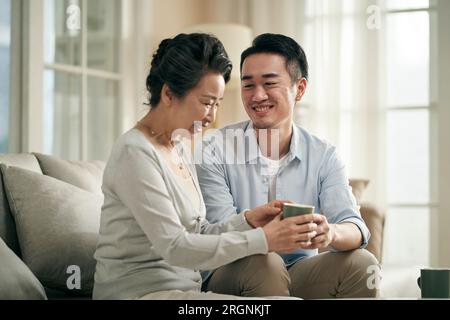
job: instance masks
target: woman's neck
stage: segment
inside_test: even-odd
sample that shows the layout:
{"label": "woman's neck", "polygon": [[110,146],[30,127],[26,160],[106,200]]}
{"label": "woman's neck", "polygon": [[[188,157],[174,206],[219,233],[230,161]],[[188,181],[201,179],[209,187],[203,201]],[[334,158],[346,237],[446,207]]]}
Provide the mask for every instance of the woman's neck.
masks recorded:
{"label": "woman's neck", "polygon": [[163,145],[168,146],[172,145],[172,134],[175,129],[171,124],[172,120],[166,111],[161,107],[157,107],[150,110],[138,123],[138,125],[153,137],[155,138],[157,142]]}

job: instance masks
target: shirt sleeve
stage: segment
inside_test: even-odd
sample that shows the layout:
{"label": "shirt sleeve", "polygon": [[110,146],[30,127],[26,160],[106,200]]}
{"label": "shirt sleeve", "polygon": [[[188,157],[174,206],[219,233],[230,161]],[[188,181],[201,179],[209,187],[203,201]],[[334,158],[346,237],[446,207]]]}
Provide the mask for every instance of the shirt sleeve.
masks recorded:
{"label": "shirt sleeve", "polygon": [[221,154],[220,148],[213,142],[214,139],[210,138],[209,140],[205,140],[202,152],[202,162],[196,165],[196,169],[200,187],[202,192],[207,212],[207,218],[209,222],[216,223],[227,220],[231,216],[236,215],[237,211],[230,189],[227,182],[225,167],[220,160]]}
{"label": "shirt sleeve", "polygon": [[359,228],[363,240],[360,248],[366,247],[370,237],[370,233],[357,208],[356,201],[351,191],[348,181],[345,166],[333,146],[327,152],[321,169],[319,174],[320,184],[320,191],[319,196],[320,208],[324,213],[330,223],[338,223],[349,222],[353,223]]}
{"label": "shirt sleeve", "polygon": [[[172,203],[174,200],[169,191],[165,181],[166,177],[153,151],[135,146],[126,146],[119,160],[113,184],[116,195],[132,213],[137,222],[152,244],[155,251],[171,265],[195,269],[213,269],[252,254],[264,254],[268,252],[268,248],[263,229],[259,228],[242,232],[238,231],[232,231],[220,234],[202,234],[188,233],[182,224],[175,208]],[[237,222],[232,221],[227,229],[233,229]]]}

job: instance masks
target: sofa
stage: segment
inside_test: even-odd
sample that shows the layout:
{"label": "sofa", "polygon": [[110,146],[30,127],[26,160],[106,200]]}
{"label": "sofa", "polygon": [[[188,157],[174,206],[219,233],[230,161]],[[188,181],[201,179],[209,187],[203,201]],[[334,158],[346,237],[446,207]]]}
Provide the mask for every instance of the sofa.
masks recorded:
{"label": "sofa", "polygon": [[[0,299],[90,299],[92,293],[95,262],[93,256],[97,242],[101,207],[103,200],[101,184],[105,163],[100,161],[70,161],[38,153],[29,154],[4,154],[0,156]],[[384,213],[371,204],[360,202],[360,211],[372,234],[367,249],[381,261],[384,220]],[[358,203],[368,181],[360,179],[351,179],[350,184]]]}

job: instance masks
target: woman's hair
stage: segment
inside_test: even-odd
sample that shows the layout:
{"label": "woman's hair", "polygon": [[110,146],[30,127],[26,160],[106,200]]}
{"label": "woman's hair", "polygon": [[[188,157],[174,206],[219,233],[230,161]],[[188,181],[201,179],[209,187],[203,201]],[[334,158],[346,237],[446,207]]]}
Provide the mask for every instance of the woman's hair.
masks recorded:
{"label": "woman's hair", "polygon": [[156,107],[160,101],[162,88],[165,83],[174,95],[179,98],[183,97],[198,84],[204,75],[211,72],[221,74],[226,83],[229,81],[232,68],[232,64],[221,42],[215,37],[211,35],[200,33],[194,33],[190,34],[180,34],[173,38],[163,40],[154,54],[151,64],[151,68],[146,80],[146,86],[150,96],[149,102],[152,107]]}

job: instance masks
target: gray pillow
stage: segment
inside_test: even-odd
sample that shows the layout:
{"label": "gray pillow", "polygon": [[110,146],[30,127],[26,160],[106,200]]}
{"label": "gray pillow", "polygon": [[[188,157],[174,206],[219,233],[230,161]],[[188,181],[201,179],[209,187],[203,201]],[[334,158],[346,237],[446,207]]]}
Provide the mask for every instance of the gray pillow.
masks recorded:
{"label": "gray pillow", "polygon": [[[1,165],[7,195],[15,221],[20,245],[22,252],[23,260],[42,283],[46,287],[70,291],[81,294],[91,294],[93,286],[93,277],[96,263],[93,257],[98,238],[100,213],[103,200],[101,196],[97,195],[56,179],[20,168]],[[74,286],[79,278],[81,282],[81,287]],[[73,268],[79,268],[79,273]],[[74,279],[72,275],[80,276]],[[66,284],[70,282],[71,288]]]}
{"label": "gray pillow", "polygon": [[56,157],[37,153],[33,153],[38,160],[43,173],[57,179],[71,184],[85,190],[98,194],[103,195],[101,189],[103,173],[105,167],[105,163],[101,161],[75,161],[63,160]]}
{"label": "gray pillow", "polygon": [[30,270],[14,253],[4,242],[0,237],[0,262],[1,266],[0,273],[0,300],[39,300],[47,298],[43,287],[39,281]]}

